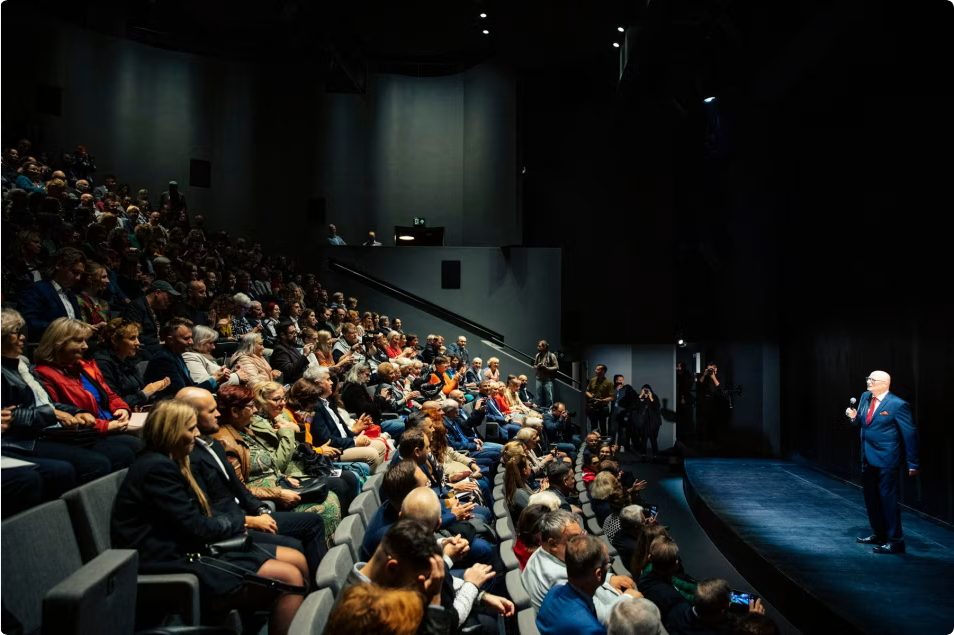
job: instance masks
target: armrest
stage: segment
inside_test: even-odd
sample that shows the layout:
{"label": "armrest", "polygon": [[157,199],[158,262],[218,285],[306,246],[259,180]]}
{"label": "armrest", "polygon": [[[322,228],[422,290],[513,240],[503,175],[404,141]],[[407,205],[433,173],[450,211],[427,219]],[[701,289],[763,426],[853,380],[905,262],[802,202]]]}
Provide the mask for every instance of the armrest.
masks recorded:
{"label": "armrest", "polygon": [[536,624],[536,611],[532,608],[531,608],[520,611],[517,615],[518,631],[519,635],[540,635]]}
{"label": "armrest", "polygon": [[623,576],[632,577],[630,572],[626,566],[625,566],[621,557],[617,556],[617,557],[613,559],[612,568],[613,572],[617,575]]}
{"label": "armrest", "polygon": [[187,625],[198,625],[200,621],[200,602],[198,578],[194,574],[177,573],[175,574],[159,574],[139,575],[137,580],[138,586],[137,605],[146,612],[178,613]]}
{"label": "armrest", "polygon": [[43,600],[43,612],[42,623],[44,632],[65,634],[102,632],[107,633],[124,633],[133,632],[135,625],[136,588],[135,581],[138,568],[138,552],[134,550],[116,550],[105,551],[49,590]]}
{"label": "armrest", "polygon": [[520,576],[522,572],[518,569],[509,571],[505,576],[505,583],[506,589],[518,612],[531,607],[531,599],[525,589]]}
{"label": "armrest", "polygon": [[519,561],[516,556],[513,550],[514,544],[513,540],[502,541],[499,550],[501,559],[507,571],[518,570],[520,569]]}

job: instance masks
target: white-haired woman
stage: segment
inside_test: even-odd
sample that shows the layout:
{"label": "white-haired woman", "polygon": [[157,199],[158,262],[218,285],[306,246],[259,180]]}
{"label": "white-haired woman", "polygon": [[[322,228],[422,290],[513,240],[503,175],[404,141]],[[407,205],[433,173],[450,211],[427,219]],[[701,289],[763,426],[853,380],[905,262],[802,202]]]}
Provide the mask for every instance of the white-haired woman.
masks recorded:
{"label": "white-haired woman", "polygon": [[499,368],[499,359],[495,357],[490,357],[487,362],[488,366],[484,368],[481,375],[481,379],[498,382],[500,377]]}
{"label": "white-haired woman", "polygon": [[232,360],[232,369],[247,376],[247,385],[254,386],[263,382],[273,381],[281,375],[281,371],[273,370],[263,355],[264,349],[263,337],[258,333],[246,333],[241,339]]}
{"label": "white-haired woman", "polygon": [[[215,343],[219,337],[219,333],[213,329],[202,325],[195,325],[193,329],[193,343],[192,350],[183,353],[182,357],[185,362],[191,378],[198,384],[202,383],[219,371],[222,367],[213,357],[211,353],[215,348]],[[247,383],[247,374],[239,372],[231,375],[223,385],[236,385],[240,383]]]}
{"label": "white-haired woman", "polygon": [[237,293],[233,296],[234,304],[234,308],[230,319],[232,336],[237,339],[241,339],[245,335],[252,332],[258,333],[262,330],[260,325],[253,327],[246,316],[252,306],[252,301],[245,293]]}

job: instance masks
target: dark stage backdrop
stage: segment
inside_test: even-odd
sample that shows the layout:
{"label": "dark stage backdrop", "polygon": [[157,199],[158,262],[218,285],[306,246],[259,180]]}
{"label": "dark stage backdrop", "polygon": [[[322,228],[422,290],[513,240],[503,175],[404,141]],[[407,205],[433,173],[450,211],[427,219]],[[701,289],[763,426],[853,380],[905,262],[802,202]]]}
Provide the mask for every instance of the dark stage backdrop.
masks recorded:
{"label": "dark stage backdrop", "polygon": [[858,398],[865,389],[864,379],[872,370],[883,370],[892,376],[891,391],[911,404],[920,439],[920,477],[902,479],[904,504],[949,522],[954,520],[954,435],[952,431],[950,369],[954,346],[949,330],[953,322],[950,307],[927,306],[883,312],[886,301],[856,319],[843,321],[841,327],[819,324],[803,326],[800,330],[789,330],[782,346],[782,375],[781,408],[783,449],[795,458],[803,458],[827,471],[856,483],[861,484],[860,432],[848,423],[844,413],[850,397]]}

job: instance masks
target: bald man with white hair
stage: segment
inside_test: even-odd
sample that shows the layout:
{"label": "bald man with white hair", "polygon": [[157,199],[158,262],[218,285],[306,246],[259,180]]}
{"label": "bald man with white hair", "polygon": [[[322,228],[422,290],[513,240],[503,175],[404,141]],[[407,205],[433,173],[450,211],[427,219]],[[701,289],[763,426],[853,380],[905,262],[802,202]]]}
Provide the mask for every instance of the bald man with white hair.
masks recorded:
{"label": "bald man with white hair", "polygon": [[[905,458],[908,476],[918,475],[918,436],[909,404],[898,396],[890,392],[891,376],[884,371],[876,370],[866,378],[867,389],[858,401],[858,410],[850,408],[845,412],[852,424],[861,427],[863,490],[869,521],[874,534],[856,539],[858,543],[874,545],[873,552],[881,554],[905,553],[905,547],[899,507],[898,469]],[[902,438],[905,455],[902,455]]]}

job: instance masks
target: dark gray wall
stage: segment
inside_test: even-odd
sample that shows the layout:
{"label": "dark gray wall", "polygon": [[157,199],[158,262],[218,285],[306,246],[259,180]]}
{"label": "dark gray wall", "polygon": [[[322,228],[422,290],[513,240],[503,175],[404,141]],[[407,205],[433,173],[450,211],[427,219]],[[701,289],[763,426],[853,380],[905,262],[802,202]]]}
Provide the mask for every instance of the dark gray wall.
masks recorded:
{"label": "dark gray wall", "polygon": [[[348,242],[357,245],[372,228],[388,243],[395,224],[409,225],[415,216],[425,216],[429,226],[444,226],[446,245],[496,246],[520,242],[521,224],[516,211],[515,89],[513,80],[490,64],[453,76],[430,79],[385,74],[370,77],[368,96],[324,93],[317,73],[306,67],[262,67],[223,62],[159,49],[46,21],[4,31],[5,44],[13,50],[36,49],[29,72],[4,74],[3,138],[6,143],[25,136],[56,154],[84,143],[98,159],[99,173],[112,172],[134,189],[146,188],[157,198],[170,179],[178,181],[192,209],[205,215],[210,225],[258,239],[269,246],[303,254],[326,233],[319,219],[306,215],[309,198],[325,197],[328,217]],[[42,83],[63,87],[63,117],[36,114],[36,89]],[[188,186],[190,157],[212,161],[212,188],[205,189]],[[289,241],[288,228],[296,229],[295,239]]]}
{"label": "dark gray wall", "polygon": [[[560,341],[561,253],[559,249],[543,248],[513,248],[506,251],[487,248],[393,248],[329,247],[320,251],[320,256],[333,258],[460,315],[503,335],[507,344],[529,354],[535,354],[538,341],[544,339],[551,343],[551,349],[556,350]],[[404,320],[405,331],[425,336],[430,332],[442,334],[450,344],[459,334],[443,322],[419,312],[414,322],[404,318],[408,313],[406,305],[383,295],[368,295],[365,286],[331,273],[323,273],[322,277],[329,292],[340,291],[354,294],[361,299],[358,309],[382,312],[392,317],[395,312]],[[441,289],[441,260],[459,260],[461,264],[461,289]],[[468,341],[474,341],[472,334],[468,334]]]}

